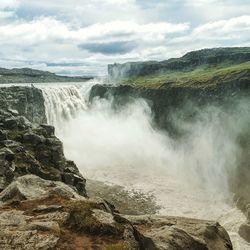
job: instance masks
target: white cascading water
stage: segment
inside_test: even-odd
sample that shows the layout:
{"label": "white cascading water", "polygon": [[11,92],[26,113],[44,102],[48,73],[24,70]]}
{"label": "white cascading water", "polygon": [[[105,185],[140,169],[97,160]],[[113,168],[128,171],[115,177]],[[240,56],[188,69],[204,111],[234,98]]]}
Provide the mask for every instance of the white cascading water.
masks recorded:
{"label": "white cascading water", "polygon": [[46,111],[47,122],[54,125],[57,129],[59,127],[66,121],[73,119],[79,111],[86,108],[86,105],[80,93],[78,88],[76,86],[64,87],[60,87],[47,87],[43,88],[43,92],[45,101]]}
{"label": "white cascading water", "polygon": [[63,84],[52,85],[41,84],[37,86],[42,90],[45,101],[46,113],[47,122],[57,128],[57,130],[60,130],[66,122],[73,119],[81,110],[86,110],[87,106],[86,100],[88,99],[88,94],[92,86],[98,82],[91,80],[83,86],[79,84]]}
{"label": "white cascading water", "polygon": [[237,149],[233,142],[233,138],[229,138],[218,127],[217,120],[209,125],[202,123],[198,123],[192,126],[191,136],[180,145],[161,132],[153,129],[150,123],[150,111],[146,104],[141,100],[118,113],[112,111],[108,102],[98,101],[93,107],[88,108],[87,101],[90,87],[99,82],[91,81],[85,84],[48,85],[38,86],[42,89],[45,99],[46,113],[48,122],[56,127],[57,134],[64,143],[66,157],[75,161],[85,177],[121,185],[131,189],[137,189],[154,194],[162,208],[159,213],[165,215],[182,216],[219,221],[229,233],[235,250],[250,250],[250,245],[238,235],[239,226],[245,222],[245,217],[237,208],[232,205],[232,197],[227,188],[226,172],[228,167],[233,167]]}

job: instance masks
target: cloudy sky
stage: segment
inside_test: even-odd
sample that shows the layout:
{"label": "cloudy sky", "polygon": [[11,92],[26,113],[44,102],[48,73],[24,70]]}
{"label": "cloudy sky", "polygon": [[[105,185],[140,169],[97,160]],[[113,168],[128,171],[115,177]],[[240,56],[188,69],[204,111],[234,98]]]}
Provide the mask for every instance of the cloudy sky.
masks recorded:
{"label": "cloudy sky", "polygon": [[105,74],[107,63],[143,60],[161,60],[180,56],[189,51],[202,48],[236,46],[250,46],[250,0],[56,0],[0,0],[0,67],[29,67],[50,71],[61,74],[74,75]]}

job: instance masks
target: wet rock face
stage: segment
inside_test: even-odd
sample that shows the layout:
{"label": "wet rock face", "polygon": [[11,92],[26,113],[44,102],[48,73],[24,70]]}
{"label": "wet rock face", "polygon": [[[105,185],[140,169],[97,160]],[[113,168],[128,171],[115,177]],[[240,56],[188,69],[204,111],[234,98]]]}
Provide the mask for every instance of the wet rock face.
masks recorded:
{"label": "wet rock face", "polygon": [[61,142],[54,134],[54,127],[48,125],[34,126],[24,117],[12,114],[12,113],[0,110],[0,190],[2,190],[17,177],[29,174],[33,174],[46,180],[61,181],[72,187],[80,194],[86,197],[85,184],[85,180],[73,162],[66,159],[63,152],[63,146]]}
{"label": "wet rock face", "polygon": [[[42,91],[36,88],[32,87],[22,87],[15,86],[11,87],[0,87],[0,108],[9,111],[13,115],[20,115],[26,117],[30,121],[39,124],[46,123],[46,118],[44,102]],[[14,125],[11,120],[7,122],[10,126]]]}

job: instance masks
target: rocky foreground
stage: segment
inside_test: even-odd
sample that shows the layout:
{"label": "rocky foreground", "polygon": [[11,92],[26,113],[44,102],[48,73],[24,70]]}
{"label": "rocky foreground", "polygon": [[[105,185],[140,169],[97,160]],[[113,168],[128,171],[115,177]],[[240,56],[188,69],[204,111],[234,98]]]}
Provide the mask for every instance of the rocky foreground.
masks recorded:
{"label": "rocky foreground", "polygon": [[6,250],[13,249],[68,249],[165,249],[193,249],[197,250],[201,249],[220,250],[232,249],[231,241],[226,231],[217,222],[173,217],[163,217],[155,215],[121,215],[114,206],[102,198],[88,198],[85,188],[85,180],[73,162],[66,159],[63,153],[63,146],[59,139],[54,135],[54,127],[46,125],[36,125],[23,116],[21,116],[19,111],[2,107],[0,114],[0,216],[0,249]]}
{"label": "rocky foreground", "polygon": [[118,213],[113,206],[101,198],[97,199],[88,199],[80,196],[72,189],[61,182],[47,181],[33,175],[26,175],[17,179],[1,193],[0,198],[3,203],[0,208],[0,225],[1,229],[0,238],[0,245],[1,249],[92,249],[193,249],[197,250],[210,249],[232,249],[230,239],[226,231],[217,223],[210,221],[205,221],[190,219],[170,217],[161,217],[152,215],[136,216],[125,216]]}

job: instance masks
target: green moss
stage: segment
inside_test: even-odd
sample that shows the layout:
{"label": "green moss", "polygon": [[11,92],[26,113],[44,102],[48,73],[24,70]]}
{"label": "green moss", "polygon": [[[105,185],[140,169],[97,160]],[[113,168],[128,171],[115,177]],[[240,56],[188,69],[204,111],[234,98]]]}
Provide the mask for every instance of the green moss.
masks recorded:
{"label": "green moss", "polygon": [[199,87],[203,87],[214,86],[218,84],[242,77],[242,79],[248,80],[250,81],[249,77],[250,67],[250,62],[234,65],[229,65],[225,64],[214,67],[201,67],[191,71],[170,71],[159,74],[150,75],[141,77],[132,78],[125,80],[119,83],[126,85],[131,85],[136,87],[159,88],[163,88],[169,86],[176,86]]}

